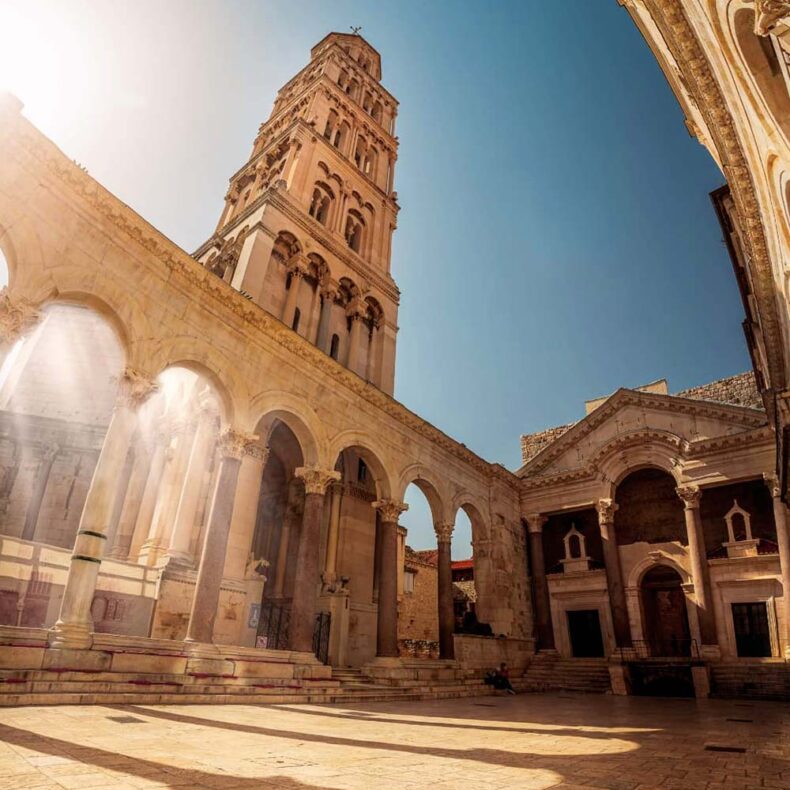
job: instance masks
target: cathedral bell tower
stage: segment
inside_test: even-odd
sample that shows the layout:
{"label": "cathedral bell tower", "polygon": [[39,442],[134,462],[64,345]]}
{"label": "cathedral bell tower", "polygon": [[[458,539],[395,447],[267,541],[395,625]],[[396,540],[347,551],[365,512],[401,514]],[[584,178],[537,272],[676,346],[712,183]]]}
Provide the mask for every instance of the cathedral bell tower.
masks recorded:
{"label": "cathedral bell tower", "polygon": [[310,63],[279,91],[271,115],[258,132],[249,161],[232,176],[224,207],[215,233],[194,255],[205,266],[353,372],[392,395],[393,389],[399,291],[390,273],[391,241],[399,208],[392,184],[398,144],[393,132],[398,103],[381,85],[380,55],[358,34],[331,33],[312,49]]}

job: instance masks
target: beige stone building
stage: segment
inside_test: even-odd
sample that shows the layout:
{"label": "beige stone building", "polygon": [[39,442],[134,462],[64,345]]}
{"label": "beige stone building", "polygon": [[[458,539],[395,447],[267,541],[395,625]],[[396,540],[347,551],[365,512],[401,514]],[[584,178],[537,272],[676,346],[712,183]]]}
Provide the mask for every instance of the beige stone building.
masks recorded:
{"label": "beige stone building", "polygon": [[[529,687],[542,687],[579,671],[579,682],[624,693],[684,684],[698,693],[743,693],[744,674],[763,673],[768,691],[787,681],[782,658],[789,653],[790,546],[787,535],[788,405],[788,230],[784,172],[790,161],[775,101],[789,101],[782,72],[786,3],[630,0],[626,4],[668,75],[695,132],[721,165],[731,189],[715,199],[744,297],[754,374],[671,396],[664,381],[590,402],[579,422],[524,438],[524,466],[515,472],[488,463],[393,399],[399,291],[390,274],[391,239],[399,212],[395,184],[397,102],[383,87],[380,55],[360,36],[332,33],[312,48],[309,64],[281,89],[244,165],[233,174],[216,229],[194,255],[188,255],[97,183],[25,119],[20,102],[7,94],[0,101],[0,247],[8,265],[9,285],[0,302],[3,362],[0,389],[0,674],[23,687],[0,696],[5,705],[40,700],[39,681],[60,701],[80,701],[80,693],[50,673],[67,668],[114,674],[118,684],[162,678],[179,692],[150,691],[152,701],[236,694],[245,677],[258,678],[254,694],[294,681],[309,699],[338,699],[332,667],[393,683],[472,682],[482,669],[506,659]],[[455,635],[450,540],[460,508],[472,522],[475,613],[498,637]],[[398,519],[411,483],[427,496],[438,542],[434,578],[408,553]],[[400,656],[409,627],[424,634],[435,627],[439,655]],[[421,576],[436,592],[429,613],[407,588]],[[195,677],[212,677],[214,684],[188,694]]]}

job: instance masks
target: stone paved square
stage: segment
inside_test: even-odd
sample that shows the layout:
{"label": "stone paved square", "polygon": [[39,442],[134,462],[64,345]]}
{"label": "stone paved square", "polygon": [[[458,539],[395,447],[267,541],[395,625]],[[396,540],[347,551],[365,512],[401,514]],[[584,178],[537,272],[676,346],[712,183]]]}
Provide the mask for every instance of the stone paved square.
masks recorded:
{"label": "stone paved square", "polygon": [[[340,707],[318,706],[139,706],[31,707],[4,710],[0,722],[0,790],[7,788],[198,788],[256,790],[261,788],[341,790],[361,788],[491,789],[602,788],[609,790],[729,790],[790,787],[790,711],[780,703],[708,700],[688,700],[560,694],[527,695],[414,703],[383,703]],[[706,745],[746,749],[742,752],[705,750]]]}

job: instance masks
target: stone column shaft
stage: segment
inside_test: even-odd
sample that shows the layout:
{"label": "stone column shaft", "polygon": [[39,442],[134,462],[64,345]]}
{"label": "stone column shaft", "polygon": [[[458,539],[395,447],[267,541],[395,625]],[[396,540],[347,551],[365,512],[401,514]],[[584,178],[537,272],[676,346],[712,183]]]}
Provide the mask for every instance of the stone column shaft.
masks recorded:
{"label": "stone column shaft", "polygon": [[713,601],[707,557],[699,507],[701,492],[697,486],[690,485],[678,487],[677,492],[684,504],[684,513],[687,535],[689,555],[692,567],[692,572],[702,645],[716,645],[717,641]]}
{"label": "stone column shaft", "polygon": [[60,448],[56,447],[46,447],[37,473],[31,497],[26,513],[25,523],[22,535],[22,540],[35,541],[37,524],[52,466]]}
{"label": "stone column shaft", "polygon": [[208,643],[212,641],[214,624],[219,601],[228,538],[241,460],[245,447],[256,438],[231,431],[225,431],[220,440],[220,467],[211,506],[198,572],[186,640]]}
{"label": "stone column shaft", "polygon": [[319,322],[316,340],[316,346],[321,350],[328,353],[329,349],[329,332],[332,307],[334,303],[334,292],[327,289],[322,289],[322,298]]}
{"label": "stone column shaft", "polygon": [[390,500],[382,500],[372,504],[380,512],[380,564],[377,621],[377,657],[399,657],[397,628],[398,624],[397,609],[398,541],[398,517],[408,506],[403,503]]}
{"label": "stone column shaft", "polygon": [[290,286],[286,294],[286,298],[283,311],[282,320],[288,327],[292,326],[298,302],[299,292],[302,280],[302,273],[298,269],[294,269],[290,272],[291,276]]}
{"label": "stone column shaft", "polygon": [[359,355],[361,343],[362,322],[358,315],[352,313],[351,317],[351,326],[349,343],[346,363],[346,367],[356,373],[359,362]]}
{"label": "stone column shaft", "polygon": [[209,413],[204,413],[200,417],[192,443],[184,481],[182,486],[167,554],[177,561],[188,563],[192,561],[190,548],[204,475],[206,469],[213,430],[213,416]]}
{"label": "stone column shaft", "polygon": [[123,470],[136,423],[135,408],[156,388],[152,383],[133,371],[127,369],[121,382],[121,391],[112,416],[86,498],[72,554],[58,620],[50,633],[50,645],[57,648],[89,648],[92,643],[92,621],[90,612],[119,480]]}
{"label": "stone column shaft", "polygon": [[542,528],[546,521],[546,517],[539,514],[534,514],[527,517],[528,524],[530,565],[533,585],[535,626],[537,641],[539,649],[554,649],[555,645],[550,605],[550,599],[545,568],[542,537]]}
{"label": "stone column shaft", "polygon": [[790,540],[788,518],[788,508],[781,499],[781,492],[778,482],[775,477],[766,477],[772,495],[774,515],[780,564],[780,570],[782,585],[782,592],[784,604],[784,621],[783,636],[785,644],[784,653],[786,659],[790,659]]}
{"label": "stone column shaft", "polygon": [[327,548],[325,558],[325,579],[335,579],[337,572],[337,557],[339,545],[340,519],[340,514],[342,498],[342,486],[336,485],[331,488],[331,506],[327,540]]}
{"label": "stone column shaft", "polygon": [[451,549],[451,538],[454,524],[436,524],[435,529],[437,535],[438,557],[437,581],[438,591],[438,611],[440,659],[454,659],[454,640],[455,620],[453,598]]}
{"label": "stone column shaft", "polygon": [[619,553],[615,535],[614,516],[617,506],[612,499],[600,499],[596,506],[599,518],[599,524],[602,541],[608,591],[616,644],[617,647],[630,647],[632,643],[631,634]]}
{"label": "stone column shaft", "polygon": [[254,444],[242,458],[233,509],[224,571],[224,575],[229,578],[240,578],[244,577],[251,548],[257,519],[258,507],[263,470],[269,450]]}
{"label": "stone column shaft", "polygon": [[144,485],[138,508],[134,520],[134,526],[128,555],[131,560],[137,560],[141,548],[150,530],[165,462],[167,449],[162,440],[157,440],[147,471]]}
{"label": "stone column shaft", "polygon": [[315,615],[319,578],[319,547],[321,522],[327,485],[341,476],[338,472],[321,470],[313,467],[299,467],[295,473],[305,481],[305,503],[297,557],[298,578],[294,590],[290,622],[290,644],[293,651],[312,652]]}

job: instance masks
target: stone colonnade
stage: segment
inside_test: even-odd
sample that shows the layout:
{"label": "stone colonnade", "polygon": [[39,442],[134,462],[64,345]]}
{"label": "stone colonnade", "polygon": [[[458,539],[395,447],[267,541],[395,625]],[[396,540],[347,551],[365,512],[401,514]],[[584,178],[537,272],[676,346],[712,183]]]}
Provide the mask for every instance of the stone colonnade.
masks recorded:
{"label": "stone colonnade", "polygon": [[[710,575],[700,512],[700,505],[703,489],[693,484],[677,486],[676,493],[683,503],[694,600],[703,653],[716,655],[718,651],[717,632]],[[612,498],[601,498],[595,502],[602,542],[608,593],[616,647],[621,648],[632,647],[632,638],[614,522],[617,505]],[[531,514],[526,517],[529,539],[530,570],[532,575],[535,631],[538,649],[553,650],[555,646],[548,582],[543,552],[543,528],[548,516],[541,514]],[[788,530],[787,506],[781,499],[781,492],[775,477],[766,476],[765,480],[772,494],[783,592],[786,601],[790,600],[790,537]],[[790,658],[790,618],[786,615],[784,621],[786,648],[786,657]]]}

